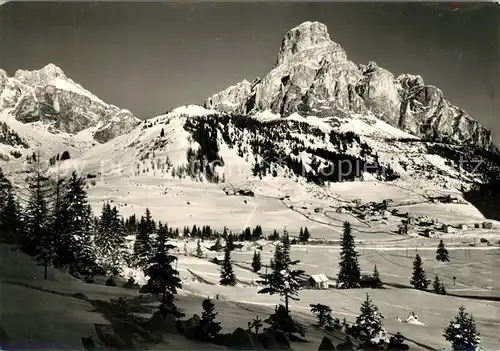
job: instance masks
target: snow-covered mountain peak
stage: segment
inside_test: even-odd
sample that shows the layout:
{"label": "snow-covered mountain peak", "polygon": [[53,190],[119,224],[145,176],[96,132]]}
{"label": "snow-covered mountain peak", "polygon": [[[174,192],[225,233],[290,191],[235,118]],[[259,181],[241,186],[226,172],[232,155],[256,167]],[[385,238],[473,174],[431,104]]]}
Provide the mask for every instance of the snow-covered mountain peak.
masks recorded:
{"label": "snow-covered mountain peak", "polygon": [[17,70],[13,76],[9,77],[5,71],[0,70],[0,114],[10,127],[22,137],[27,134],[34,134],[25,138],[29,147],[39,147],[43,140],[50,140],[50,144],[57,144],[57,138],[63,144],[81,145],[84,150],[95,142],[105,142],[115,137],[129,132],[139,124],[140,120],[135,117],[128,111],[106,103],[74,81],[67,77],[61,68],[51,63],[37,70]]}
{"label": "snow-covered mountain peak", "polygon": [[64,90],[70,92],[84,96],[101,104],[105,104],[103,101],[93,94],[71,79],[67,77],[62,69],[52,63],[50,63],[38,70],[17,70],[15,73],[13,78],[21,83],[30,87],[44,87],[50,89]]}
{"label": "snow-covered mountain peak", "polygon": [[57,66],[52,63],[50,63],[38,70],[17,70],[14,74],[14,78],[23,83],[29,85],[46,85],[50,82],[56,79],[68,80],[64,72],[61,68]]}

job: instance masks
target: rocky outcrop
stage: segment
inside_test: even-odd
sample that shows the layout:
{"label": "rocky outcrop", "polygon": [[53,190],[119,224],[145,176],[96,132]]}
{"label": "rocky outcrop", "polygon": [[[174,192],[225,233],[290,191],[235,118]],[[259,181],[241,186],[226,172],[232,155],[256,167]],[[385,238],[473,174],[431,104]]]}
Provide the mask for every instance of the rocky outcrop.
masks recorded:
{"label": "rocky outcrop", "polygon": [[346,52],[337,44],[331,40],[326,26],[318,22],[305,22],[286,33],[279,49],[276,65],[265,77],[250,83],[246,80],[208,98],[205,102],[206,108],[232,113],[245,114],[268,110],[285,117],[297,112],[304,116],[311,115],[322,117],[337,116],[355,118],[360,114],[372,114],[391,125],[425,139],[471,144],[487,149],[495,149],[491,141],[491,133],[459,108],[452,105],[436,87],[425,85],[421,77],[406,74],[396,77],[390,72],[371,62],[367,65],[357,65],[347,59]]}
{"label": "rocky outcrop", "polygon": [[18,70],[13,77],[8,77],[4,71],[0,71],[0,110],[9,109],[17,120],[24,123],[41,122],[52,126],[49,130],[75,134],[93,127],[94,133],[94,139],[100,142],[105,142],[117,136],[128,133],[139,124],[139,120],[128,111],[120,109],[115,106],[107,104],[67,77],[61,69],[52,63],[39,70],[30,71]]}

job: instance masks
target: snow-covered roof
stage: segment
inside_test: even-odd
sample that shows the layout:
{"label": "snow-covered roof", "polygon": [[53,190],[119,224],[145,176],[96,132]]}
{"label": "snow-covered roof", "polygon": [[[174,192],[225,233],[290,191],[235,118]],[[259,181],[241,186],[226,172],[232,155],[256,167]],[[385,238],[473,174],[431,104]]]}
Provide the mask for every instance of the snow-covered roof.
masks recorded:
{"label": "snow-covered roof", "polygon": [[323,282],[329,281],[329,279],[323,274],[319,274],[317,275],[311,275],[311,277],[314,281],[318,283]]}

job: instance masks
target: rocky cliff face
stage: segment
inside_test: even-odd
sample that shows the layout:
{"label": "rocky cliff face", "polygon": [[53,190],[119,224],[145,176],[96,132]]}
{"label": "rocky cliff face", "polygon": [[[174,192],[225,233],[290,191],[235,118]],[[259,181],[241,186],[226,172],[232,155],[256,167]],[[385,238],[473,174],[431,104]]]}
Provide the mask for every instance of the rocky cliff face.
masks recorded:
{"label": "rocky cliff face", "polygon": [[258,79],[251,83],[244,81],[214,95],[206,100],[205,107],[225,112],[247,114],[268,109],[285,117],[297,112],[304,116],[311,115],[321,117],[338,116],[355,118],[355,114],[373,113],[376,117],[392,125],[422,138],[434,140],[473,144],[486,149],[494,149],[489,131],[457,107],[452,105],[436,87],[425,85],[421,77],[407,74],[396,77],[388,71],[371,62],[367,65],[357,65],[347,59],[346,52],[330,39],[326,26],[317,22],[306,22],[289,31],[284,37],[279,51],[276,66],[262,79]]}
{"label": "rocky cliff face", "polygon": [[6,73],[0,70],[0,110],[10,109],[10,113],[19,121],[24,123],[41,122],[52,125],[52,129],[72,134],[94,127],[94,139],[100,142],[105,142],[117,136],[130,132],[140,121],[129,112],[112,105],[107,104],[65,76],[64,72],[57,66],[50,64],[39,70],[31,71],[18,70],[13,77],[8,77]]}

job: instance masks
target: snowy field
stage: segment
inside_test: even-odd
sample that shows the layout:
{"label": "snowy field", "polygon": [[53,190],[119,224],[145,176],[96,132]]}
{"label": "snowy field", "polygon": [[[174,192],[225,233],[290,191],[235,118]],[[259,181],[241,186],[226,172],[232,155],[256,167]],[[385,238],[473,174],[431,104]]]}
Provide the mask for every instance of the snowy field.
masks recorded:
{"label": "snowy field", "polygon": [[[0,282],[3,316],[0,327],[8,336],[11,343],[38,349],[43,347],[62,349],[82,350],[79,337],[93,335],[93,323],[108,323],[100,314],[93,312],[90,303],[72,297],[68,294],[82,293],[91,299],[109,299],[121,296],[137,296],[137,290],[83,283],[55,270],[49,269],[49,281],[42,281],[43,271],[41,267],[36,267],[28,257],[0,246],[1,257],[13,263],[0,272]],[[450,347],[441,335],[442,331],[456,312],[459,305],[464,304],[475,317],[478,330],[482,336],[482,346],[484,350],[498,350],[498,329],[500,325],[500,302],[462,298],[451,296],[441,296],[409,289],[389,289],[378,290],[364,289],[346,291],[338,290],[321,291],[315,290],[300,290],[300,301],[293,302],[291,308],[296,318],[307,326],[309,344],[294,344],[295,350],[315,350],[323,335],[309,326],[315,321],[309,310],[309,304],[318,302],[329,305],[333,311],[333,316],[353,321],[359,312],[359,307],[367,291],[384,316],[384,324],[390,333],[398,331],[407,337],[411,350],[437,350]],[[257,315],[263,317],[269,314],[280,299],[274,296],[258,294],[258,288],[239,284],[235,287],[225,287],[193,281],[185,281],[178,297],[178,304],[187,316],[201,311],[200,305],[202,298],[219,295],[219,300],[214,300],[219,313],[218,318],[222,323],[225,333],[237,327],[247,327],[246,323]],[[180,271],[193,270],[207,278],[217,275],[217,266],[200,259],[180,256],[179,265]],[[186,340],[172,337],[168,348],[181,349],[202,346]],[[413,310],[424,325],[401,323],[396,318],[404,320]],[[235,268],[238,278],[252,278],[254,273]],[[155,345],[152,350],[166,349],[167,345]],[[389,267],[381,264],[381,272]],[[233,256],[238,262],[238,253]],[[382,280],[386,279],[387,275],[382,274]],[[292,250],[294,257],[298,251]],[[452,252],[452,262],[456,259]]]}

